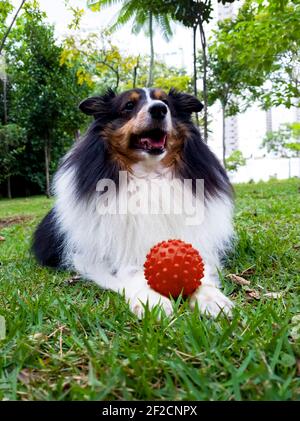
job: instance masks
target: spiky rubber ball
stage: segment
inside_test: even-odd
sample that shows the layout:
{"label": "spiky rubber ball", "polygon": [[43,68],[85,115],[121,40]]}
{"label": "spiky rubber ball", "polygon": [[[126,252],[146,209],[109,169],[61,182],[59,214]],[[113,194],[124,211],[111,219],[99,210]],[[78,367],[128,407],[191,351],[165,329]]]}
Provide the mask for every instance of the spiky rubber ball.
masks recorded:
{"label": "spiky rubber ball", "polygon": [[192,245],[179,240],[170,240],[161,242],[154,246],[147,255],[144,265],[144,274],[150,287],[162,295],[169,297],[177,298],[181,293],[184,298],[190,295],[201,285],[201,280],[204,275],[204,265],[201,257],[198,251],[192,247]]}

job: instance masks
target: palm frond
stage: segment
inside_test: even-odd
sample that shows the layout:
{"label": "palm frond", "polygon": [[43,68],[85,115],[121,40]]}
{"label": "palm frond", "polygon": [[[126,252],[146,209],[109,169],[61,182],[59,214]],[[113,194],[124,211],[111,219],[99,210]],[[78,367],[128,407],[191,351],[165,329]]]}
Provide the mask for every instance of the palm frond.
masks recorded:
{"label": "palm frond", "polygon": [[[149,30],[148,26],[149,18],[149,11],[143,6],[143,2],[138,0],[99,0],[99,4],[103,6],[109,6],[114,4],[118,4],[123,3],[115,23],[109,29],[113,31],[117,30],[127,23],[132,19],[134,19],[132,30],[133,34],[138,34],[143,28],[145,31],[145,35],[149,37]],[[162,35],[165,40],[169,41],[173,34],[171,26],[171,18],[169,15],[157,14],[153,16],[155,23]]]}
{"label": "palm frond", "polygon": [[117,4],[122,3],[125,1],[123,0],[99,0],[97,3],[95,0],[94,4],[96,3],[100,5],[100,6],[107,7]]}
{"label": "palm frond", "polygon": [[149,14],[148,12],[140,11],[137,13],[136,14],[134,22],[132,29],[132,33],[137,34],[144,28],[146,33],[146,29],[148,26],[146,28],[146,24],[148,24],[149,19]]}
{"label": "palm frond", "polygon": [[163,37],[167,42],[170,41],[171,36],[172,38],[173,33],[170,22],[170,17],[167,15],[158,15],[154,16],[156,23]]}
{"label": "palm frond", "polygon": [[137,12],[136,6],[134,1],[132,0],[127,0],[122,7],[119,13],[119,15],[115,24],[113,24],[111,28],[112,30],[116,30],[127,23],[134,17],[136,16]]}

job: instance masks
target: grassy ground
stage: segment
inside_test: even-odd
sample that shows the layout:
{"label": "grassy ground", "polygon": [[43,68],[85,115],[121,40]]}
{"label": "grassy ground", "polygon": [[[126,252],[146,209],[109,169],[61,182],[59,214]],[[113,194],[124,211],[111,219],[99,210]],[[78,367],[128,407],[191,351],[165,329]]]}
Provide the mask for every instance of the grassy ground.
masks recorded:
{"label": "grassy ground", "polygon": [[[6,239],[0,242],[0,315],[4,316],[7,328],[6,339],[0,341],[0,399],[53,399],[57,400],[100,399],[179,399],[214,400],[295,400],[300,398],[300,224],[300,180],[290,180],[237,186],[236,224],[239,240],[235,250],[229,257],[223,275],[224,290],[236,303],[233,321],[221,317],[215,321],[191,312],[186,305],[179,306],[172,318],[157,322],[150,312],[143,321],[138,321],[129,311],[122,297],[85,282],[69,282],[70,274],[51,271],[37,266],[29,253],[30,239],[33,228],[52,203],[42,197],[0,201],[0,234]],[[239,274],[251,282],[250,287],[234,284],[225,274]],[[14,218],[21,215],[31,215],[32,219]],[[270,292],[281,293],[268,296]]]}

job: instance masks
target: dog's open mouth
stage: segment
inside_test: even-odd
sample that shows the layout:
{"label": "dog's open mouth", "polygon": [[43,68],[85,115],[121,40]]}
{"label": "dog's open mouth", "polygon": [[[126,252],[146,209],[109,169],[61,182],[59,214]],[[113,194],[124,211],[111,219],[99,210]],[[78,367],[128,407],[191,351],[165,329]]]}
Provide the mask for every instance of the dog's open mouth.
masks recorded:
{"label": "dog's open mouth", "polygon": [[164,152],[166,147],[167,137],[167,133],[160,129],[154,129],[143,132],[138,135],[132,135],[130,143],[130,147],[136,149],[150,153],[148,154],[158,155]]}

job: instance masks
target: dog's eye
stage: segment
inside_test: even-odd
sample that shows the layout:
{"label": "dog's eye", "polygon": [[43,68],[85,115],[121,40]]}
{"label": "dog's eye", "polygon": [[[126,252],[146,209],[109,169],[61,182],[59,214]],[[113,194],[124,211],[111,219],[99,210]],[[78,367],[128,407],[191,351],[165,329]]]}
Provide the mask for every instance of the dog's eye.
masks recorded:
{"label": "dog's eye", "polygon": [[124,110],[129,111],[133,110],[135,105],[134,102],[130,101],[126,103],[124,109]]}

